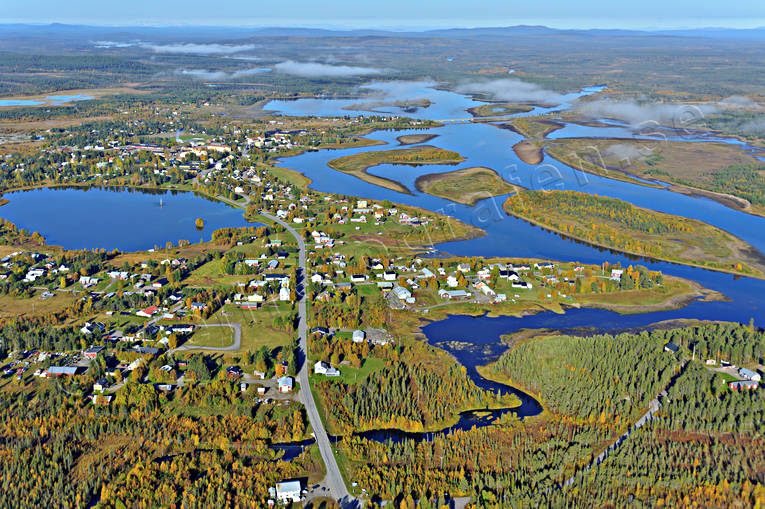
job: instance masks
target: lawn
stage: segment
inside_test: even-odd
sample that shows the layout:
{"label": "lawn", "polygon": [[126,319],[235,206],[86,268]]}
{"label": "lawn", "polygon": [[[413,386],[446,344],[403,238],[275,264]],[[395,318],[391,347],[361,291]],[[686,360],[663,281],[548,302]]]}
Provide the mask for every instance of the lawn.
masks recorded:
{"label": "lawn", "polygon": [[273,329],[273,319],[280,314],[288,315],[291,311],[291,306],[285,303],[281,303],[277,305],[267,304],[260,309],[242,309],[232,304],[224,306],[223,310],[219,311],[205,322],[209,324],[218,323],[239,323],[242,327],[242,333],[241,352],[249,351],[254,352],[263,346],[273,349],[274,348],[287,345],[292,338],[285,331]]}
{"label": "lawn", "polygon": [[7,295],[0,296],[0,317],[20,316],[24,315],[28,316],[45,314],[58,312],[71,305],[75,302],[75,297],[69,292],[54,291],[55,296],[45,299],[41,299],[42,290],[38,290],[32,298],[18,298],[13,296]]}
{"label": "lawn", "polygon": [[210,347],[214,347],[218,348],[232,346],[234,339],[234,333],[232,328],[228,327],[198,327],[191,336],[186,344],[195,346]]}

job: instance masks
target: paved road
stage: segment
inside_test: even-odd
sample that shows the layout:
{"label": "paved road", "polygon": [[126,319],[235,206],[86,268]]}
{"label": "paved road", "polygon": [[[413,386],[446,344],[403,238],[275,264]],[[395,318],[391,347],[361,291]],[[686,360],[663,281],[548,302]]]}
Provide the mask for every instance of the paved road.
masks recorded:
{"label": "paved road", "polygon": [[[326,468],[326,476],[323,483],[328,487],[330,496],[341,503],[341,507],[352,507],[359,506],[360,502],[350,495],[346,487],[332,449],[328,434],[322,422],[309,385],[307,354],[307,315],[304,291],[298,291],[299,299],[298,305],[299,313],[299,325],[300,347],[302,351],[302,361],[298,379],[300,386],[300,399],[306,408],[316,441]],[[305,244],[302,236],[287,223],[269,213],[261,212],[262,215],[283,226],[297,241],[299,248],[299,258],[298,281],[302,281],[306,274],[306,253]]]}
{"label": "paved road", "polygon": [[241,324],[237,323],[231,323],[229,324],[199,324],[194,327],[229,327],[233,329],[234,333],[234,340],[232,345],[225,347],[211,347],[194,345],[188,344],[188,343],[167,352],[169,356],[176,352],[192,350],[219,351],[238,351],[241,347]]}

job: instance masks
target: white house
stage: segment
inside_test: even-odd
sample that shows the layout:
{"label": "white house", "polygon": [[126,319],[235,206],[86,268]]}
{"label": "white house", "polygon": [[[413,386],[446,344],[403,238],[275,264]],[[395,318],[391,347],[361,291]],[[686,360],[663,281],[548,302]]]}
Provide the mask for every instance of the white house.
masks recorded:
{"label": "white house", "polygon": [[401,301],[406,301],[412,297],[412,296],[411,292],[407,289],[403,287],[399,286],[395,286],[392,291]]}
{"label": "white house", "polygon": [[314,374],[321,374],[326,376],[335,377],[340,375],[340,372],[335,368],[331,367],[331,365],[325,362],[321,361],[317,361],[314,366]]}
{"label": "white house", "polygon": [[301,502],[301,486],[300,481],[295,480],[293,481],[288,481],[277,483],[273,492],[278,502],[282,504],[297,503]]}
{"label": "white house", "polygon": [[453,275],[449,275],[447,278],[447,285],[452,288],[455,287],[459,286],[458,279]]}
{"label": "white house", "polygon": [[282,301],[290,301],[290,291],[289,287],[283,286],[282,286],[279,291],[279,300]]}
{"label": "white house", "polygon": [[284,376],[277,380],[278,386],[278,391],[284,393],[293,391],[293,382],[292,378],[288,376]]}
{"label": "white house", "polygon": [[353,342],[358,343],[363,342],[365,339],[366,335],[364,331],[362,330],[354,330],[353,333],[352,338]]}

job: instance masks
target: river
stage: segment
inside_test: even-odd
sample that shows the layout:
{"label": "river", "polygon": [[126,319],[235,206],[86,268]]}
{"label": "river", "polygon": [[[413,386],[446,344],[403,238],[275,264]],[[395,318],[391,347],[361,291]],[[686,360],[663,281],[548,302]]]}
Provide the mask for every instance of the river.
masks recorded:
{"label": "river", "polygon": [[[434,83],[376,83],[366,87],[390,100],[400,101],[427,98],[433,103],[428,107],[404,111],[394,106],[377,108],[377,112],[344,110],[364,100],[305,99],[269,102],[264,109],[287,115],[345,116],[391,114],[421,119],[447,121],[443,127],[397,131],[379,131],[367,136],[387,143],[374,147],[309,152],[284,160],[282,165],[300,171],[312,180],[311,187],[319,191],[408,204],[447,214],[485,230],[488,235],[476,239],[443,243],[435,247],[445,253],[468,256],[530,257],[595,264],[608,261],[625,265],[640,263],[651,269],[696,281],[727,296],[729,301],[693,302],[681,309],[624,316],[600,309],[570,309],[563,316],[548,312],[520,318],[452,316],[425,326],[423,331],[431,344],[445,349],[460,361],[478,386],[494,391],[509,389],[477,375],[476,366],[495,360],[505,349],[498,337],[523,328],[554,328],[592,327],[594,331],[608,331],[645,326],[663,320],[689,318],[732,321],[745,323],[752,319],[759,325],[765,325],[765,281],[647,259],[640,259],[572,240],[506,215],[500,208],[505,196],[482,200],[474,208],[416,191],[414,181],[420,175],[476,166],[491,167],[508,181],[530,189],[565,189],[618,198],[642,207],[700,220],[721,228],[746,241],[759,250],[765,252],[765,219],[735,210],[707,198],[682,195],[663,188],[652,188],[591,175],[555,161],[533,166],[523,163],[512,150],[512,146],[525,137],[494,123],[470,123],[467,108],[481,104],[468,97],[449,91],[433,88]],[[467,160],[459,165],[429,165],[422,167],[383,165],[370,168],[369,173],[399,181],[413,194],[401,193],[376,186],[329,168],[327,162],[338,157],[371,150],[386,150],[397,145],[396,136],[421,133],[438,135],[425,143],[461,153]],[[732,144],[760,157],[762,151],[739,140],[691,130],[633,131],[629,126],[608,120],[608,126],[595,127],[569,123],[549,137],[611,137],[700,142],[713,141]],[[603,87],[591,87],[566,96],[564,104],[551,108],[537,108],[520,116],[565,110],[577,98],[601,91]],[[444,431],[489,424],[501,411],[488,416],[471,412],[463,414],[458,424]],[[421,439],[430,435],[383,430],[363,433],[367,437],[379,440],[412,438]],[[522,418],[540,412],[539,404],[527,395],[516,391],[523,403],[516,411]]]}

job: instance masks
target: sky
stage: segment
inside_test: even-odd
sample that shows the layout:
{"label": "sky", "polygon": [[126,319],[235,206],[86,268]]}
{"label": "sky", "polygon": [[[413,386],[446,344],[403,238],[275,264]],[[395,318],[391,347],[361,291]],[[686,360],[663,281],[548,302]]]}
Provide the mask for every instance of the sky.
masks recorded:
{"label": "sky", "polygon": [[508,26],[523,24],[545,25],[556,28],[618,28],[641,29],[715,27],[748,28],[765,26],[765,0],[641,0],[633,3],[616,0],[549,0],[545,1],[491,0],[384,0],[380,1],[348,0],[215,0],[131,0],[127,1],[79,0],[2,0],[0,8],[0,23],[58,23],[120,26],[135,25],[177,25],[296,26],[339,28],[361,27],[372,28],[417,29],[448,27]]}

